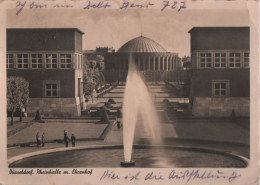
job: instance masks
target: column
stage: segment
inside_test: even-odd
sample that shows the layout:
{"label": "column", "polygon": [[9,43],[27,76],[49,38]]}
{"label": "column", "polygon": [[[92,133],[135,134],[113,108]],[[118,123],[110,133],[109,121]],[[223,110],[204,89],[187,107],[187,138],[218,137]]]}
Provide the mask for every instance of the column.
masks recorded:
{"label": "column", "polygon": [[117,63],[118,67],[119,68],[117,68],[119,72],[121,68],[121,63],[120,65],[121,59],[121,55],[118,59]]}
{"label": "column", "polygon": [[172,70],[174,71],[175,70],[174,67],[174,57],[172,57]]}
{"label": "column", "polygon": [[168,72],[168,62],[169,56],[166,56],[166,69]]}
{"label": "column", "polygon": [[160,71],[160,67],[161,61],[160,60],[160,56],[158,56],[158,71]]}
{"label": "column", "polygon": [[163,72],[165,69],[165,63],[164,65],[165,61],[165,56],[163,56]]}
{"label": "column", "polygon": [[151,60],[150,62],[150,56],[148,56],[148,71],[150,71],[150,64]]}
{"label": "column", "polygon": [[140,57],[137,58],[138,62],[138,68],[137,66],[139,72],[140,70]]}
{"label": "column", "polygon": [[146,63],[145,59],[147,58],[143,57],[142,56],[143,61],[142,59],[143,65],[143,71],[147,70],[146,69],[146,66],[145,61]]}
{"label": "column", "polygon": [[157,56],[153,56],[153,71],[155,71],[155,57]]}
{"label": "column", "polygon": [[172,57],[172,69],[174,72],[174,57]]}
{"label": "column", "polygon": [[176,70],[176,63],[174,59],[176,58],[174,56],[173,61],[174,66],[173,64],[173,70]]}

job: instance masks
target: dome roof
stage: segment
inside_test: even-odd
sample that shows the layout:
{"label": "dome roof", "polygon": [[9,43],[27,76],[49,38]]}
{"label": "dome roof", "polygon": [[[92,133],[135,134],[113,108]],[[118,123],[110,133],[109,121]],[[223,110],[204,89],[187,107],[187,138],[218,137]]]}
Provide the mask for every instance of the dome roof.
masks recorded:
{"label": "dome roof", "polygon": [[120,48],[119,48],[118,52],[167,52],[162,46],[153,40],[149,38],[142,36],[135,38],[131,40],[126,43]]}

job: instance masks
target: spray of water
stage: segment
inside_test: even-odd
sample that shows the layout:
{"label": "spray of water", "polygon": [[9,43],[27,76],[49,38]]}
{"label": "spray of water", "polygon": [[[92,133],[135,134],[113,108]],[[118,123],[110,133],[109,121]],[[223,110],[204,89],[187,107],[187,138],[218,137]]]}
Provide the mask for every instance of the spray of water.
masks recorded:
{"label": "spray of water", "polygon": [[132,54],[130,54],[129,61],[129,66],[125,92],[124,96],[123,111],[123,134],[124,154],[124,158],[125,162],[130,162],[131,160],[133,141],[134,143],[135,128],[137,121],[138,115],[141,115],[143,126],[145,132],[149,133],[151,140],[153,144],[157,144],[161,143],[162,139],[161,140],[159,121],[156,110],[146,85],[139,74],[134,63],[132,58]]}

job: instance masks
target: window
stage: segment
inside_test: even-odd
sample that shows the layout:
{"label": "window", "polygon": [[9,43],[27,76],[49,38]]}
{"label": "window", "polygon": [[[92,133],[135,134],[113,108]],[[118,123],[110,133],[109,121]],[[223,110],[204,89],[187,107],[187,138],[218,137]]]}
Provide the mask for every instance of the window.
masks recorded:
{"label": "window", "polygon": [[230,62],[229,66],[232,68],[235,68],[240,67],[241,59],[241,54],[239,53],[230,53]]}
{"label": "window", "polygon": [[77,69],[82,69],[82,55],[80,54],[75,54],[75,58],[76,62],[75,60],[76,68]]}
{"label": "window", "polygon": [[82,59],[82,55],[79,54],[78,56],[78,60],[79,66],[78,64],[78,69],[82,69],[82,66],[81,68],[82,64],[82,60],[80,59]]}
{"label": "window", "polygon": [[32,68],[42,68],[42,54],[31,54],[32,60]]}
{"label": "window", "polygon": [[215,57],[214,66],[217,68],[221,68],[226,67],[226,53],[215,53]]}
{"label": "window", "polygon": [[6,56],[7,64],[6,62],[6,67],[7,69],[14,68],[15,63],[14,62],[14,54],[7,54]]}
{"label": "window", "polygon": [[61,60],[61,68],[71,68],[72,66],[72,59],[71,54],[60,54]]}
{"label": "window", "polygon": [[81,63],[80,59],[80,55],[78,55],[77,64],[77,68],[80,69],[80,63]]}
{"label": "window", "polygon": [[45,81],[44,82],[44,97],[59,97],[60,85],[59,81],[55,80],[47,80]]}
{"label": "window", "polygon": [[211,66],[212,58],[212,54],[210,53],[200,53],[200,67],[203,68],[210,68]]}
{"label": "window", "polygon": [[149,67],[149,61],[147,57],[145,59],[145,70],[150,70]]}
{"label": "window", "polygon": [[17,67],[21,69],[28,68],[29,66],[29,55],[27,54],[17,54]]}
{"label": "window", "polygon": [[250,53],[246,52],[244,54],[244,67],[249,67],[249,54]]}
{"label": "window", "polygon": [[217,81],[219,80],[213,80],[212,87],[213,85],[213,94],[212,92],[213,96],[229,96],[229,81],[227,80],[223,80]]}
{"label": "window", "polygon": [[53,68],[57,68],[58,66],[57,58],[57,54],[46,54],[46,68],[52,69]]}
{"label": "window", "polygon": [[76,52],[74,55],[74,63],[75,69],[78,69],[79,65],[78,54]]}

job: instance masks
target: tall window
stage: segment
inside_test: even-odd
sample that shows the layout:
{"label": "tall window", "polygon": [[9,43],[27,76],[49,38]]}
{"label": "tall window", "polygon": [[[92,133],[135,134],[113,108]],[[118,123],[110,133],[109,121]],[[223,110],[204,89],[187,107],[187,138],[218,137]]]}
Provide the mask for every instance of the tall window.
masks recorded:
{"label": "tall window", "polygon": [[7,69],[14,68],[15,63],[14,62],[14,54],[7,54],[6,57],[6,61],[7,59],[6,63],[6,67]]}
{"label": "tall window", "polygon": [[28,68],[29,66],[29,55],[27,54],[17,54],[17,67],[21,69]]}
{"label": "tall window", "polygon": [[76,68],[81,69],[82,69],[82,55],[80,54],[78,54],[78,67]]}
{"label": "tall window", "polygon": [[227,80],[213,80],[212,83],[212,88],[213,86],[212,90],[212,92],[213,90],[212,95],[216,97],[221,96],[229,96],[229,81]]}
{"label": "tall window", "polygon": [[72,66],[72,59],[71,54],[60,54],[61,68],[71,68]]}
{"label": "tall window", "polygon": [[230,61],[229,66],[232,68],[236,68],[241,66],[241,54],[239,53],[230,53]]}
{"label": "tall window", "polygon": [[149,67],[149,61],[147,57],[145,57],[145,67],[146,69],[144,70],[150,70]]}
{"label": "tall window", "polygon": [[164,57],[160,57],[160,69],[162,72],[163,68],[163,61],[164,63],[163,58]]}
{"label": "tall window", "polygon": [[31,54],[32,60],[32,68],[42,68],[42,54]]}
{"label": "tall window", "polygon": [[249,54],[250,53],[246,52],[244,54],[244,67],[249,67]]}
{"label": "tall window", "polygon": [[138,65],[138,59],[139,58],[135,57],[135,63],[136,67],[140,67]]}
{"label": "tall window", "polygon": [[74,55],[74,61],[75,69],[78,69],[79,68],[79,64],[78,55],[76,52]]}
{"label": "tall window", "polygon": [[60,82],[56,80],[47,80],[45,81],[44,82],[44,97],[59,97],[60,86]]}
{"label": "tall window", "polygon": [[80,69],[81,60],[80,59],[80,55],[78,53],[77,58],[78,58],[77,61],[77,68]]}
{"label": "tall window", "polygon": [[158,57],[156,57],[155,60],[155,70],[158,71],[159,69],[159,63],[158,65],[159,61],[158,63]]}
{"label": "tall window", "polygon": [[53,68],[57,68],[58,66],[57,54],[46,54],[46,68],[52,69]]}
{"label": "tall window", "polygon": [[215,53],[215,57],[214,66],[217,68],[221,68],[226,67],[226,53]]}
{"label": "tall window", "polygon": [[212,58],[212,54],[210,53],[200,53],[200,67],[203,68],[210,68],[211,66]]}
{"label": "tall window", "polygon": [[140,58],[140,66],[139,70],[142,71],[144,70],[144,62],[143,58]]}

